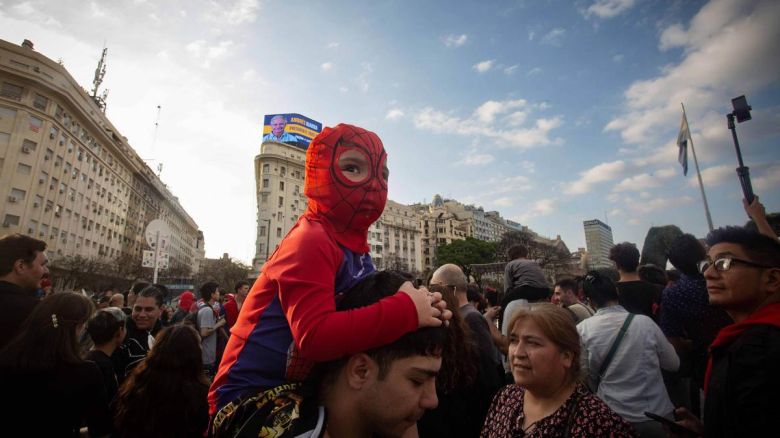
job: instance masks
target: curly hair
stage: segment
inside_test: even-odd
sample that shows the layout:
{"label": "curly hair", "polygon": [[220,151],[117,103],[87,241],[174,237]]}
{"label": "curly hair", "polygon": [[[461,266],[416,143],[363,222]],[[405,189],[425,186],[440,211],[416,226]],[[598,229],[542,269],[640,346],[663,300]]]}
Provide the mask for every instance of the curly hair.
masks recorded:
{"label": "curly hair", "polygon": [[614,246],[610,250],[609,259],[615,262],[617,269],[628,272],[636,272],[639,262],[640,254],[635,244],[628,242],[624,242]]}
{"label": "curly hair", "polygon": [[189,326],[180,324],[165,328],[156,337],[155,343],[145,359],[135,368],[119,389],[116,400],[115,426],[122,436],[196,436],[206,430],[208,421],[207,395],[209,382],[204,373],[201,355],[200,338],[196,330]]}

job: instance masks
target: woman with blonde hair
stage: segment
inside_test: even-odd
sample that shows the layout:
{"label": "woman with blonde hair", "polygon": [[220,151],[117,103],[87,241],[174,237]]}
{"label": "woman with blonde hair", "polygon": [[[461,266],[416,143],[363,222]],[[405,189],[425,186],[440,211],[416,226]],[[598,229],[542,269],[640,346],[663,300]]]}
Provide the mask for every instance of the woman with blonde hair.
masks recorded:
{"label": "woman with blonde hair", "polygon": [[515,384],[505,387],[495,397],[482,430],[482,437],[600,437],[605,436],[620,437],[635,436],[633,428],[583,385],[580,378],[580,340],[572,318],[566,310],[550,303],[541,303],[532,308],[518,310],[510,321],[508,359]]}

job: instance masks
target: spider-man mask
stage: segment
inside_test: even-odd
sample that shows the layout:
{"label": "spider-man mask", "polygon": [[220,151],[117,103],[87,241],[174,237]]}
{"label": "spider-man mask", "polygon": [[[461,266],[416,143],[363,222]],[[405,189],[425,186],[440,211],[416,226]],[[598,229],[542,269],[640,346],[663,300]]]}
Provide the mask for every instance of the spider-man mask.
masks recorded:
{"label": "spider-man mask", "polygon": [[378,219],[385,207],[387,196],[387,186],[386,155],[382,142],[375,133],[352,125],[340,124],[333,128],[325,128],[312,142],[307,152],[304,191],[309,200],[308,209],[310,213],[327,219],[334,227],[336,240],[342,245],[355,252],[362,253],[368,252],[367,235],[369,226]]}

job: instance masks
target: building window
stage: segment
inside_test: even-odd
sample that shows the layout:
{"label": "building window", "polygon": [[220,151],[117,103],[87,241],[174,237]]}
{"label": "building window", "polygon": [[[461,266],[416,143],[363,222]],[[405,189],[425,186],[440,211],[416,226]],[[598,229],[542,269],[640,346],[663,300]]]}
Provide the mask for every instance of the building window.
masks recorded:
{"label": "building window", "polygon": [[22,145],[22,150],[33,151],[35,151],[37,147],[37,143],[33,141],[26,139],[24,139]]}
{"label": "building window", "polygon": [[23,88],[19,86],[5,82],[3,82],[0,91],[0,96],[13,100],[20,101],[23,93]]}
{"label": "building window", "polygon": [[22,201],[25,199],[26,195],[26,191],[20,189],[14,188],[10,191],[9,201],[12,202],[17,202]]}
{"label": "building window", "polygon": [[280,181],[279,186],[279,190],[283,191],[284,189],[284,182],[282,181]]}
{"label": "building window", "polygon": [[20,217],[15,215],[6,214],[4,219],[3,224],[4,227],[17,226],[19,225]]}
{"label": "building window", "polygon": [[13,120],[15,117],[17,112],[13,109],[2,107],[0,107],[0,120],[6,119],[9,120]]}
{"label": "building window", "polygon": [[261,226],[260,229],[259,234],[262,238],[263,237],[266,235],[266,228],[265,226]]}
{"label": "building window", "polygon": [[265,189],[269,188],[269,179],[265,178],[262,181],[262,188]]}
{"label": "building window", "polygon": [[282,229],[279,227],[277,227],[276,232],[276,237],[281,237],[282,235]]}
{"label": "building window", "polygon": [[33,103],[33,105],[35,108],[45,112],[47,108],[48,103],[48,99],[44,96],[37,94],[36,93]]}
{"label": "building window", "polygon": [[270,165],[268,163],[264,163],[266,164],[263,164],[262,171],[264,174],[269,172],[270,170]]}
{"label": "building window", "polygon": [[285,176],[286,174],[286,169],[283,165],[280,169],[280,174],[281,176]]}
{"label": "building window", "polygon": [[32,167],[28,165],[22,163],[18,163],[17,170],[19,174],[29,175],[31,172]]}
{"label": "building window", "polygon": [[280,195],[278,202],[279,200],[278,205],[279,208],[283,207],[284,198],[281,196]]}
{"label": "building window", "polygon": [[262,193],[261,196],[261,203],[265,204],[266,203],[268,202],[268,193]]}
{"label": "building window", "polygon": [[42,126],[43,121],[39,118],[30,115],[29,120],[29,129],[34,132],[39,133]]}

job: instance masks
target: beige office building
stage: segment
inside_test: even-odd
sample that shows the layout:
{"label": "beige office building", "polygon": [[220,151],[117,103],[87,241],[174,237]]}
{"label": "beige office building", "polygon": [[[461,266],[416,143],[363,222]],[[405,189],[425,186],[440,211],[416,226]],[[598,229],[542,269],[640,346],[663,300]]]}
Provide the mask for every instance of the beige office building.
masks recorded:
{"label": "beige office building", "polygon": [[262,266],[272,254],[300,216],[307,210],[307,200],[303,192],[304,184],[304,168],[306,151],[293,145],[271,141],[261,143],[261,153],[255,157],[255,171],[257,202],[257,233],[255,257],[253,261],[253,272],[258,276]]}
{"label": "beige office building", "polygon": [[[390,269],[399,270],[414,274],[419,274],[423,271],[421,217],[416,208],[388,200],[384,211],[378,220],[369,231],[369,242],[371,244],[372,230],[381,245],[377,245],[380,250],[372,253],[377,269]],[[377,258],[375,254],[379,255],[381,250],[381,256]]]}
{"label": "beige office building", "polygon": [[0,40],[0,204],[1,234],[20,232],[46,241],[54,265],[59,258],[77,255],[109,261],[125,256],[140,263],[143,250],[148,249],[144,235],[146,225],[153,219],[162,218],[171,227],[170,266],[195,271],[204,253],[203,234],[175,197],[143,161],[106,117],[101,107],[71,76],[63,66],[34,51],[31,43],[27,41],[20,46]]}

